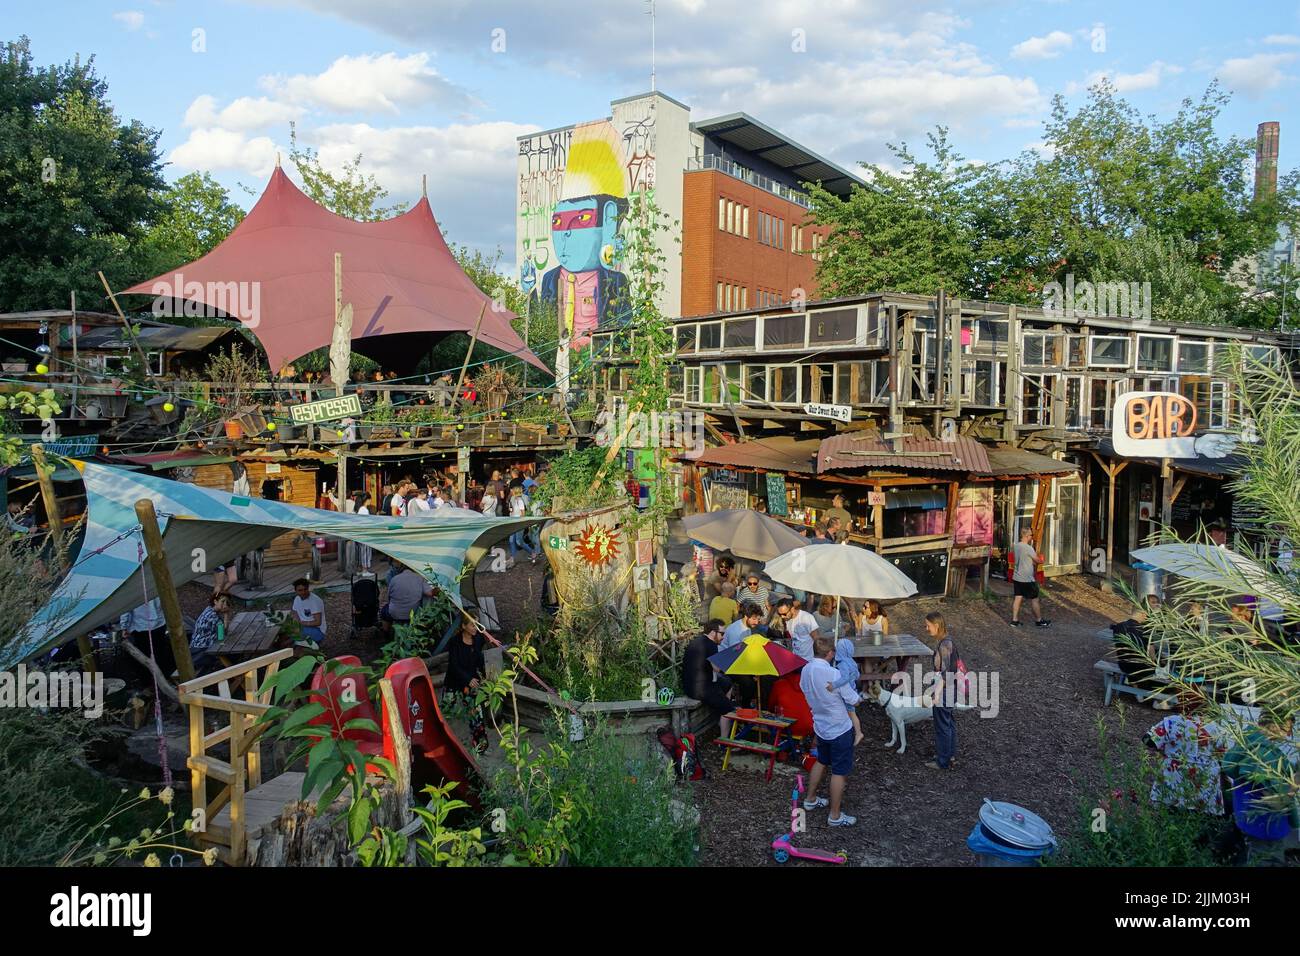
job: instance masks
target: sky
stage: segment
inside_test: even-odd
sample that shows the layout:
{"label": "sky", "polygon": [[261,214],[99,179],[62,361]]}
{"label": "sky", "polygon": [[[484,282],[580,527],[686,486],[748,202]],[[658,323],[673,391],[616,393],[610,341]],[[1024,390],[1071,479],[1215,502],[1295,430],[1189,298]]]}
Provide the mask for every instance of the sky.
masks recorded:
{"label": "sky", "polygon": [[[0,19],[5,40],[28,35],[38,65],[92,55],[118,114],[158,130],[169,181],[194,170],[211,172],[246,209],[256,199],[281,153],[287,166],[290,121],[327,166],[338,167],[358,154],[396,202],[413,203],[426,173],[430,203],[450,239],[501,257],[504,271],[512,271],[517,136],[609,115],[609,101],[650,89],[651,25],[649,0],[43,0],[6,0]],[[1185,97],[1198,98],[1215,78],[1233,97],[1220,122],[1220,134],[1252,137],[1260,121],[1281,122],[1281,171],[1300,165],[1300,2],[1059,2],[1055,0],[656,0],[654,61],[657,89],[690,106],[695,121],[741,110],[855,172],[860,161],[889,163],[889,143],[923,144],[925,133],[941,123],[966,157],[992,162],[1038,146],[1054,94],[1077,106],[1091,83],[1104,75],[1141,111],[1168,120]]]}

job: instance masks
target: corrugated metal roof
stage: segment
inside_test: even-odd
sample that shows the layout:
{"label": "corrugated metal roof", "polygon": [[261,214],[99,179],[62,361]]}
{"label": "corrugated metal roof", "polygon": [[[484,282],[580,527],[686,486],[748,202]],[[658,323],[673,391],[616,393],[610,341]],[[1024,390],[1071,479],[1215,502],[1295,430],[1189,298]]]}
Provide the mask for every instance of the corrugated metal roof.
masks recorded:
{"label": "corrugated metal roof", "polygon": [[786,436],[750,440],[706,449],[700,457],[682,459],[697,465],[708,467],[737,467],[809,474],[815,474],[814,458],[818,450],[819,440],[801,440]]}
{"label": "corrugated metal roof", "polygon": [[[197,327],[169,326],[142,326],[137,333],[141,346],[147,349],[174,351],[199,351],[227,335],[239,333],[232,327],[213,326]],[[83,349],[125,349],[131,347],[131,340],[121,327],[107,327],[88,331],[79,337],[79,347]]]}
{"label": "corrugated metal roof", "polygon": [[950,441],[909,437],[898,440],[898,452],[894,451],[889,442],[872,433],[866,434],[847,432],[822,440],[817,453],[817,473],[834,470],[876,468],[963,472],[985,474],[989,473],[989,461],[984,446],[975,439],[963,436]]}
{"label": "corrugated metal roof", "polygon": [[1043,455],[1021,449],[1008,447],[992,447],[986,449],[991,473],[995,475],[1051,475],[1066,474],[1078,471],[1078,466]]}

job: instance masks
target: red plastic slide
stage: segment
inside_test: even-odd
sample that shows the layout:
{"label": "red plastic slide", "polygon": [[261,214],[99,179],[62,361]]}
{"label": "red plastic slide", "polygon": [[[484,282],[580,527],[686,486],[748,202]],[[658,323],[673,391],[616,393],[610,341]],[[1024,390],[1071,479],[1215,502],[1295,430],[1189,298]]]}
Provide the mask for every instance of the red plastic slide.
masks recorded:
{"label": "red plastic slide", "polygon": [[[392,684],[403,727],[411,741],[413,790],[418,793],[425,784],[458,781],[461,785],[452,791],[452,796],[466,801],[476,808],[481,807],[471,784],[472,775],[478,772],[477,764],[447,724],[440,710],[433,684],[424,662],[417,658],[407,658],[392,663],[384,675]],[[382,725],[385,729],[383,744],[385,756],[391,761],[396,757],[390,733],[385,704]]]}

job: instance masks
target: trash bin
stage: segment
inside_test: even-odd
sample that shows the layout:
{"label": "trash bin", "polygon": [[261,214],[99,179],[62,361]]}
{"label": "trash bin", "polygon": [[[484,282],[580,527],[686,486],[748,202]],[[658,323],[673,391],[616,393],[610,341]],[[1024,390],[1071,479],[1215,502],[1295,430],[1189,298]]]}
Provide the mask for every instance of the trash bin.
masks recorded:
{"label": "trash bin", "polygon": [[967,845],[977,856],[980,866],[1003,867],[1024,867],[1037,866],[1043,856],[1055,852],[1056,840],[1049,825],[1039,817],[1022,807],[985,798],[979,820],[968,837]]}
{"label": "trash bin", "polygon": [[1163,598],[1163,590],[1164,572],[1153,565],[1138,561],[1131,564],[1132,569],[1136,572],[1134,580],[1134,592],[1140,598],[1152,594]]}
{"label": "trash bin", "polygon": [[1245,835],[1262,840],[1279,840],[1288,836],[1292,830],[1290,814],[1286,812],[1269,812],[1259,800],[1264,794],[1263,789],[1246,781],[1239,782],[1230,779],[1234,818],[1237,828]]}

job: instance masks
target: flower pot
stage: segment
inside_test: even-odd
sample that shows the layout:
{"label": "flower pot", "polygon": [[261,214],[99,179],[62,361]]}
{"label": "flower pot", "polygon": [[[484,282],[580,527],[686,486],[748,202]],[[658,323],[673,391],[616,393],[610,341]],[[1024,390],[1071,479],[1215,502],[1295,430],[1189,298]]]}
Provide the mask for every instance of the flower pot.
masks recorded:
{"label": "flower pot", "polygon": [[574,418],[573,423],[575,434],[581,437],[586,437],[591,434],[594,423],[594,419],[582,419]]}
{"label": "flower pot", "polygon": [[243,438],[243,430],[242,426],[238,420],[229,420],[224,423],[225,433],[226,437],[231,440],[237,440]]}

